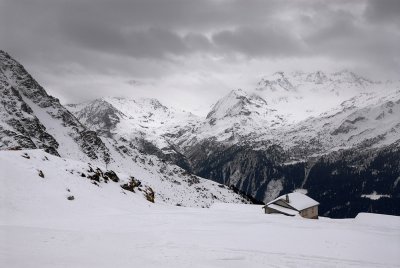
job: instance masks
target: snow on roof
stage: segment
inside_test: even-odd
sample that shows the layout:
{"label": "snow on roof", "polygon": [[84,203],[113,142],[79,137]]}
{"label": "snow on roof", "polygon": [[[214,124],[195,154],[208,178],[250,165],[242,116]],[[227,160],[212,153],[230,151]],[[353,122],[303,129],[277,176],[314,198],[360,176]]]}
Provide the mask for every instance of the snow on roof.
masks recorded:
{"label": "snow on roof", "polygon": [[268,205],[267,206],[274,203],[279,200],[281,200],[286,203],[290,206],[299,211],[313,206],[319,205],[319,203],[313,199],[304,194],[297,192],[293,192],[295,193],[290,193],[288,194],[289,200],[288,204],[286,201],[286,195],[283,195],[266,204]]}
{"label": "snow on roof", "polygon": [[294,216],[299,214],[299,212],[295,210],[287,208],[277,205],[273,204],[272,204],[268,204],[270,205],[266,205],[270,208],[280,212],[284,214]]}

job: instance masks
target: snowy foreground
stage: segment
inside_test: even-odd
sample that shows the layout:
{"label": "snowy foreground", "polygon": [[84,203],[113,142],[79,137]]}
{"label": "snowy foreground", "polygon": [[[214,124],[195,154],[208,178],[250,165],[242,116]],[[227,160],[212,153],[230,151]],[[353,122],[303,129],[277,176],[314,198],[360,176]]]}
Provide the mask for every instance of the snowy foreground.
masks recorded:
{"label": "snowy foreground", "polygon": [[[0,267],[224,267],[400,267],[400,217],[361,213],[356,219],[336,220],[324,218],[314,220],[276,215],[264,215],[261,206],[238,204],[215,204],[209,208],[188,208],[148,202],[141,192],[124,193],[117,183],[94,185],[84,178],[52,176],[49,170],[44,171],[44,178],[38,176],[35,168],[27,169],[23,162],[12,165],[3,155],[0,176]],[[68,195],[74,195],[74,200],[67,200]]]}

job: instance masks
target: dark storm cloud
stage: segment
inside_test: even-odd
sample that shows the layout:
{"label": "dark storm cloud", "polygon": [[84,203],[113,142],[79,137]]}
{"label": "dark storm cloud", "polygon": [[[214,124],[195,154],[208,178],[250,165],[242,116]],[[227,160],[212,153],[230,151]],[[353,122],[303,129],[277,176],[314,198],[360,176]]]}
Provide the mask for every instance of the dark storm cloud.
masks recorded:
{"label": "dark storm cloud", "polygon": [[[364,23],[361,19],[346,11],[340,10],[338,11],[329,11],[319,15],[323,18],[314,18],[312,30],[308,35],[304,35],[304,42],[308,44],[309,51],[312,51],[314,55],[329,55],[337,59],[351,59],[359,62],[363,64],[372,64],[381,66],[385,68],[396,69],[400,67],[399,63],[400,57],[398,47],[400,43],[400,33],[392,29],[384,27],[377,27],[368,23]],[[367,6],[367,10],[371,10],[371,6]]]}
{"label": "dark storm cloud", "polygon": [[167,54],[175,54],[177,55],[186,53],[188,49],[183,39],[175,33],[170,31],[157,28],[151,28],[147,30],[133,31],[134,32],[124,33],[117,29],[112,29],[93,27],[81,27],[77,26],[74,30],[68,29],[66,32],[66,36],[78,46],[83,46],[87,48],[106,52],[119,54],[139,58],[161,58]]}
{"label": "dark storm cloud", "polygon": [[189,33],[185,35],[184,40],[185,43],[191,50],[196,51],[211,51],[214,49],[213,45],[209,39],[205,36],[201,34],[195,33]]}
{"label": "dark storm cloud", "polygon": [[[333,49],[332,53],[327,49],[346,46],[357,54],[363,53],[363,43],[373,41],[365,38],[376,30],[366,22],[362,25],[354,25],[360,22],[361,15],[357,16],[345,11],[347,7],[337,10],[337,6],[345,5],[347,1],[263,1],[215,0],[197,1],[175,0],[116,0],[112,1],[98,0],[0,0],[2,9],[0,30],[2,47],[21,56],[31,50],[43,53],[55,53],[59,52],[69,54],[73,48],[77,50],[94,50],[107,54],[116,54],[139,58],[163,58],[167,55],[186,55],[199,52],[221,53],[225,55],[232,53],[238,53],[251,57],[276,57],[310,56],[323,52],[328,57],[337,55]],[[370,0],[365,3],[365,18],[369,21],[399,21],[399,0]],[[386,36],[391,43],[391,33],[380,32],[384,43]],[[361,38],[361,42],[355,42],[355,38]],[[380,45],[371,43],[371,47]],[[366,53],[371,53],[368,47]]]}
{"label": "dark storm cloud", "polygon": [[[269,21],[278,7],[282,8],[287,5],[281,0],[278,6],[278,1],[233,1],[219,0],[197,1],[175,0],[168,1],[158,0],[139,0],[134,1],[124,0],[107,1],[101,0],[84,0],[78,1],[56,0],[2,0],[0,33],[4,37],[1,44],[8,50],[15,50],[19,55],[21,51],[45,49],[49,53],[48,47],[57,46],[60,51],[72,45],[78,49],[87,47],[109,53],[116,53],[134,57],[163,57],[167,54],[183,55],[192,51],[218,49],[204,36],[205,32],[224,31],[233,27],[263,25]],[[243,46],[239,45],[244,53]]]}
{"label": "dark storm cloud", "polygon": [[[192,81],[209,81],[209,77],[220,73],[222,77],[215,77],[216,85],[220,85],[222,80],[235,81],[231,77],[241,75],[243,68],[257,62],[247,73],[260,73],[265,71],[261,66],[272,63],[292,67],[289,61],[296,61],[299,69],[308,67],[312,61],[322,60],[330,65],[368,66],[370,73],[390,73],[397,77],[400,70],[400,56],[398,50],[400,39],[399,0],[365,0],[353,1],[339,0],[333,1],[317,0],[146,0],[0,0],[0,47],[25,64],[28,68],[45,86],[47,82],[61,90],[65,88],[79,95],[82,87],[95,97],[100,86],[99,78],[107,78],[109,82],[116,77],[124,81],[138,78],[159,80],[166,79],[173,88],[177,85],[176,81],[187,81],[182,84],[185,89],[190,87]],[[82,85],[70,84],[83,78]],[[90,86],[94,80],[99,86]],[[323,69],[325,64],[314,68]]]}
{"label": "dark storm cloud", "polygon": [[265,28],[241,28],[233,30],[228,30],[219,32],[213,35],[213,40],[217,47],[221,47],[223,51],[233,51],[254,57],[259,56],[267,56],[274,57],[298,55],[302,53],[302,41],[298,39],[286,29],[275,29],[267,27]]}
{"label": "dark storm cloud", "polygon": [[400,27],[400,1],[396,0],[368,0],[367,7],[365,12],[366,18],[374,22],[383,22],[397,24],[398,27]]}

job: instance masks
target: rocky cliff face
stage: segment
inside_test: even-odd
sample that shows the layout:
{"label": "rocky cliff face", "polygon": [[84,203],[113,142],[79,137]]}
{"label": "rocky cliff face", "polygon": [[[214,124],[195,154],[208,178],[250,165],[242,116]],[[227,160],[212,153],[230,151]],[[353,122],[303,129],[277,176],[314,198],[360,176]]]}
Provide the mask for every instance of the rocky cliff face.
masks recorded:
{"label": "rocky cliff face", "polygon": [[78,111],[75,115],[80,122],[92,130],[98,133],[103,136],[112,137],[117,125],[125,115],[114,107],[109,103],[101,99],[93,101],[91,105],[85,106],[83,108],[78,105],[67,105],[68,110],[76,110]]}
{"label": "rocky cliff face", "polygon": [[[26,148],[42,148],[51,153],[68,157],[77,156],[83,159],[98,159],[108,164],[109,159],[109,153],[107,148],[95,132],[89,130],[85,127],[66,109],[60,104],[59,100],[47,94],[45,90],[32,78],[22,65],[13,59],[4,51],[0,51],[0,77],[1,103],[3,107],[0,114],[1,118],[1,149],[13,148],[17,147]],[[79,147],[78,151],[73,147]]]}
{"label": "rocky cliff face", "polygon": [[32,109],[25,103],[20,94],[16,89],[8,84],[2,73],[0,73],[0,90],[2,95],[1,100],[2,109],[0,111],[0,115],[4,123],[0,126],[0,149],[6,149],[29,148],[29,149],[42,148],[55,155],[59,155],[57,149],[59,146],[58,142],[50,134],[46,132],[46,129],[34,115]]}

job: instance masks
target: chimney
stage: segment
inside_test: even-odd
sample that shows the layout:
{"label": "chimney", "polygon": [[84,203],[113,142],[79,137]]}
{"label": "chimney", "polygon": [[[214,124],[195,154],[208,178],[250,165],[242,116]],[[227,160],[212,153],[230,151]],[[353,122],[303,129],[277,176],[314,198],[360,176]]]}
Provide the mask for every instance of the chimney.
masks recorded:
{"label": "chimney", "polygon": [[289,197],[287,193],[286,196],[286,203],[289,203]]}

